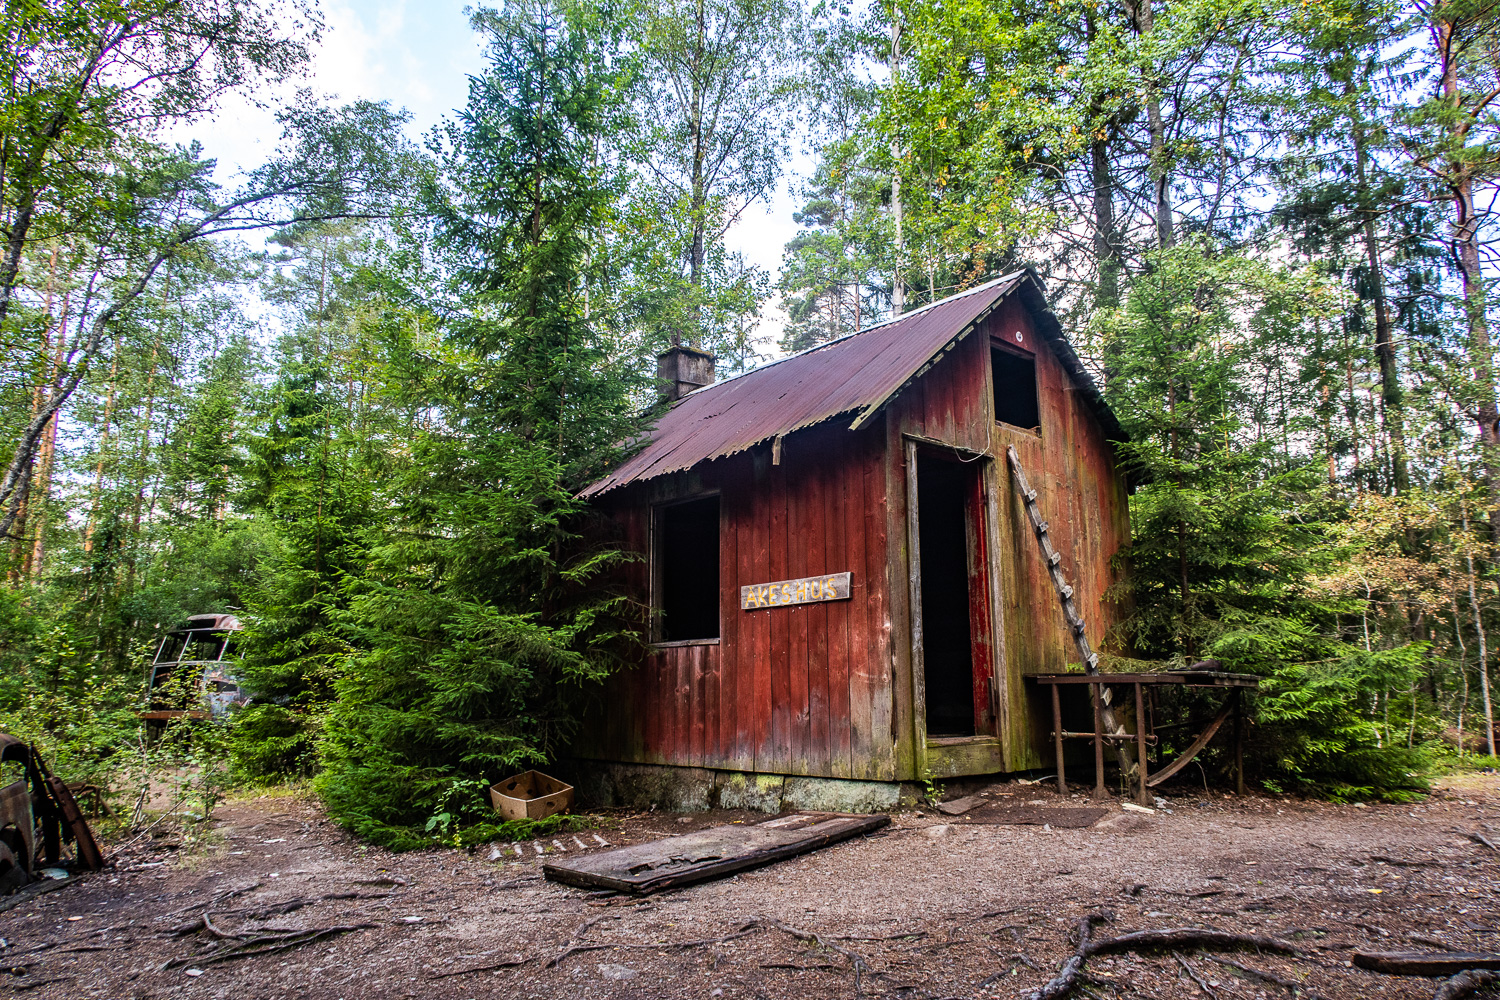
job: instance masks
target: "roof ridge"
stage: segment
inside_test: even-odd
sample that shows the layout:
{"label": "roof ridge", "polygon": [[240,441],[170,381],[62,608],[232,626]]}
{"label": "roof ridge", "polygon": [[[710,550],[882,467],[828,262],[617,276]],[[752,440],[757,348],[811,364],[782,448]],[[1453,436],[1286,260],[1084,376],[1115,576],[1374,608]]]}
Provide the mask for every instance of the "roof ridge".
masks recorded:
{"label": "roof ridge", "polygon": [[900,322],[947,303],[981,292],[1001,283],[1013,280],[1026,274],[1026,269],[1018,271],[1012,271],[970,288],[945,297],[871,325],[847,336],[852,336],[896,322]]}
{"label": "roof ridge", "polygon": [[1001,283],[1013,280],[1026,274],[1027,269],[1012,271],[970,288],[862,328],[839,337],[815,345],[697,388],[679,398],[679,401],[785,362],[828,348],[871,331],[912,318],[932,309],[958,299],[976,294]]}

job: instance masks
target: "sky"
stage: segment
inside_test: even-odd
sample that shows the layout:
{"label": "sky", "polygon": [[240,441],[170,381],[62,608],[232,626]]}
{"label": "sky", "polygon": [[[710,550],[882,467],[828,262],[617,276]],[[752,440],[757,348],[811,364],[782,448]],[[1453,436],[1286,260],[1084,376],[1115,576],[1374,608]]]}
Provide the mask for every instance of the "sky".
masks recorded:
{"label": "sky", "polygon": [[[470,30],[461,0],[326,0],[320,5],[327,25],[321,45],[316,50],[309,78],[296,82],[331,102],[344,103],[361,98],[384,102],[411,112],[411,138],[419,139],[466,102],[469,75],[482,71],[484,59],[477,35]],[[283,93],[258,94],[260,107],[250,100],[229,101],[214,119],[193,124],[179,138],[197,138],[209,156],[218,158],[220,181],[231,180],[236,170],[254,168],[274,150],[280,131],[274,119],[274,108],[291,97],[291,87]],[[751,207],[728,235],[728,246],[775,277],[779,270],[783,245],[796,233],[791,213],[799,206],[791,191],[796,178],[783,179],[769,205]],[[760,332],[775,339],[781,324],[780,309],[769,308]]]}

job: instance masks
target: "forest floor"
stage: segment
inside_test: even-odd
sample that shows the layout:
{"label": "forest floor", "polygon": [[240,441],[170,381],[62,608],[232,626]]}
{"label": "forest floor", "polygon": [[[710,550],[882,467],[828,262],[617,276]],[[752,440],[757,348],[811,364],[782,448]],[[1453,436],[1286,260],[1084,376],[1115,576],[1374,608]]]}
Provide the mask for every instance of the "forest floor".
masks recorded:
{"label": "forest floor", "polygon": [[[51,998],[380,998],[585,997],[590,998],[1013,997],[1048,980],[1071,953],[1077,918],[1102,909],[1113,914],[1095,935],[1194,925],[1296,940],[1301,955],[1196,950],[1098,956],[1086,965],[1095,998],[1292,998],[1291,984],[1322,998],[1432,997],[1437,981],[1372,973],[1349,966],[1353,950],[1500,950],[1500,854],[1469,838],[1475,832],[1500,841],[1500,774],[1446,777],[1421,803],[1360,807],[1256,796],[1239,798],[1182,792],[1152,816],[1122,811],[1119,805],[1087,829],[982,824],[919,811],[897,814],[884,831],[748,873],[644,899],[606,897],[542,880],[534,847],[525,860],[489,861],[490,849],[393,854],[353,842],[309,798],[281,795],[236,800],[220,807],[211,836],[191,850],[172,850],[171,838],[132,847],[110,869],[0,914],[0,996]],[[614,814],[598,834],[618,846],[763,814]],[[212,964],[204,956],[250,931],[275,948],[286,930],[354,927],[294,947]],[[1083,796],[1064,799],[1045,786],[1003,782],[987,789],[991,800],[1044,807],[1091,805]],[[572,853],[602,847],[585,832],[557,838]],[[1275,978],[1259,978],[1216,959],[1225,959]],[[787,930],[816,933],[825,947]]]}

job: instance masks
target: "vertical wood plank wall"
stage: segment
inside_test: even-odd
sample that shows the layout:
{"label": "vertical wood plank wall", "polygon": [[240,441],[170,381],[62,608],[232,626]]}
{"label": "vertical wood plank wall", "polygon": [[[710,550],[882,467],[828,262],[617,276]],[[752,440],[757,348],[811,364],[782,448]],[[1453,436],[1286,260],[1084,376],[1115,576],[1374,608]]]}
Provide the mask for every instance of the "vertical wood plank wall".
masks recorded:
{"label": "vertical wood plank wall", "polygon": [[[721,634],[719,642],[654,647],[640,667],[610,680],[601,712],[593,718],[574,750],[584,756],[627,761],[877,780],[897,780],[892,712],[886,488],[882,426],[851,434],[847,421],[834,421],[787,438],[779,466],[771,463],[769,445],[707,464],[694,472],[623,489],[605,501],[634,551],[649,554],[650,504],[717,491],[721,499]],[[739,586],[846,571],[851,572],[851,599],[742,612]],[[645,560],[632,569],[632,586],[645,595],[649,576]]]}
{"label": "vertical wood plank wall", "polygon": [[1119,610],[1103,596],[1119,578],[1110,561],[1130,537],[1127,489],[1102,429],[1055,356],[1036,336],[1027,311],[1015,300],[1004,302],[991,321],[991,335],[1013,344],[1016,329],[1036,352],[1041,433],[1035,434],[996,423],[994,445],[999,517],[997,554],[998,580],[1008,683],[1002,694],[1002,714],[1013,720],[1005,737],[1008,766],[1013,770],[1050,764],[1053,755],[1044,738],[1051,727],[1050,712],[1021,680],[1025,675],[1062,671],[1077,656],[1019,497],[1010,486],[1004,456],[1007,445],[1014,445],[1038,496],[1038,504],[1063,557],[1062,568],[1075,590],[1075,601],[1088,627],[1091,642],[1099,649]]}
{"label": "vertical wood plank wall", "polygon": [[[986,531],[996,541],[990,585],[1000,620],[992,625],[1000,688],[999,736],[1005,768],[1015,770],[1051,760],[1041,742],[1049,724],[1030,703],[1024,675],[1063,669],[1072,653],[1064,623],[1004,463],[1005,447],[1014,444],[1036,489],[1096,645],[1114,616],[1102,595],[1116,578],[1108,562],[1129,534],[1125,489],[1101,429],[1049,348],[1039,342],[1026,310],[1012,298],[893,401],[883,418],[855,433],[843,416],[785,439],[780,464],[772,465],[770,445],[607,494],[600,504],[617,520],[630,547],[649,556],[651,504],[713,492],[721,496],[721,641],[656,647],[640,666],[609,681],[602,706],[574,747],[581,756],[622,761],[878,780],[919,779],[924,728],[914,717],[908,607],[905,439],[937,440],[983,456],[985,508],[996,513]],[[1015,344],[1016,330],[1037,361],[1041,434],[994,423],[989,357],[991,336]],[[850,570],[852,599],[746,612],[739,609],[739,586]],[[644,598],[650,591],[646,559],[632,567],[631,586]]]}

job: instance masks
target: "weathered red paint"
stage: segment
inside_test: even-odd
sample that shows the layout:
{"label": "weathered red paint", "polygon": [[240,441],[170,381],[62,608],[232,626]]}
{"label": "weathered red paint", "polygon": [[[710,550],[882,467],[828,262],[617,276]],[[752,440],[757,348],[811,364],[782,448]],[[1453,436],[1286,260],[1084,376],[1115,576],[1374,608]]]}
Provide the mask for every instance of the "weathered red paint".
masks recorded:
{"label": "weathered red paint", "polygon": [[[1042,335],[1019,291],[1005,296],[969,335],[955,342],[857,431],[846,415],[786,434],[776,464],[769,441],[653,478],[616,479],[594,502],[616,520],[628,544],[645,557],[631,567],[629,585],[644,598],[649,591],[650,509],[654,504],[717,491],[721,498],[721,632],[719,641],[654,647],[639,667],[611,680],[602,715],[580,740],[576,752],[587,757],[761,772],[888,780],[1033,767],[1048,759],[1036,736],[1047,731],[1021,681],[1025,675],[1064,669],[1071,648],[1053,594],[1003,465],[1005,445],[1015,445],[1035,485],[1096,644],[1113,618],[1103,594],[1115,579],[1108,560],[1129,535],[1124,489],[1104,427],[1113,423],[1091,387],[1069,374],[1079,364],[1066,344]],[[928,746],[916,703],[910,634],[905,443],[951,449],[980,469],[969,501],[971,529],[970,621],[974,638],[976,737],[968,747]],[[994,422],[989,351],[992,337],[1036,354],[1041,427],[1039,434]],[[850,599],[747,611],[739,607],[740,586],[847,571],[852,574]],[[992,709],[991,676],[998,688],[998,713]],[[712,403],[712,387],[689,397]],[[754,375],[737,380],[743,398]]]}

